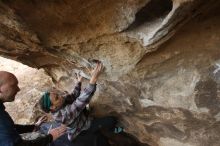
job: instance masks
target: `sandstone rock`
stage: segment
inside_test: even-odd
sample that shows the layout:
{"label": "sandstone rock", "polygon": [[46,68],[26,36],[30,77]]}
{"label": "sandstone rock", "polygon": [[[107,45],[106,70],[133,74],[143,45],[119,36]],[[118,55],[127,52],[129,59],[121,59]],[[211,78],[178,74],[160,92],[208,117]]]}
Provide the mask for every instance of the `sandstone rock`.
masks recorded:
{"label": "sandstone rock", "polygon": [[44,69],[61,88],[71,91],[74,72],[81,70],[87,76],[86,68],[93,65],[87,60],[96,58],[102,61],[106,67],[98,86],[97,92],[93,100],[94,114],[99,115],[114,114],[119,116],[125,127],[126,131],[136,136],[141,141],[156,146],[218,146],[220,130],[219,115],[220,100],[219,95],[219,46],[220,35],[219,2],[215,0],[206,1],[198,0],[129,0],[103,1],[99,0],[81,1],[77,0],[73,1],[28,1],[21,0],[1,2],[0,19],[5,21],[0,21],[0,53],[4,56],[24,63],[30,66]]}

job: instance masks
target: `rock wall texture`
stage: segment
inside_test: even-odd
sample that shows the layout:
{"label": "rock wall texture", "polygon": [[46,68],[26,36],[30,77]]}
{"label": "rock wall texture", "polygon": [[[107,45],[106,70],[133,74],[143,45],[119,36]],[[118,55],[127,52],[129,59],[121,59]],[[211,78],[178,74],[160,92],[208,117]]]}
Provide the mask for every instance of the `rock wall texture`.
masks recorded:
{"label": "rock wall texture", "polygon": [[36,68],[43,68],[62,89],[71,90],[74,73],[80,71],[84,76],[89,78],[86,68],[92,66],[88,59],[99,59],[105,64],[105,70],[98,85],[98,90],[93,100],[94,114],[99,115],[113,114],[119,116],[127,131],[135,136],[142,142],[157,146],[220,146],[220,97],[219,92],[220,84],[220,57],[219,53],[220,41],[220,2],[213,0],[206,1],[202,0],[113,0],[106,1],[100,0],[68,0],[62,1],[58,0],[52,1],[34,0],[30,1],[19,0],[15,1],[0,1],[0,55],[15,60]]}

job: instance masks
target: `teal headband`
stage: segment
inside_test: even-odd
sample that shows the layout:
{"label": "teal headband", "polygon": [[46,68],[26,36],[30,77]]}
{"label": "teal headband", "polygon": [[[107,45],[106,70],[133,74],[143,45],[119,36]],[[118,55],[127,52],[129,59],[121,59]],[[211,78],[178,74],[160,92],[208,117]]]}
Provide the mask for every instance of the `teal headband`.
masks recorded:
{"label": "teal headband", "polygon": [[49,92],[45,92],[43,96],[43,107],[47,110],[49,111],[50,109],[51,104],[50,97],[50,93]]}

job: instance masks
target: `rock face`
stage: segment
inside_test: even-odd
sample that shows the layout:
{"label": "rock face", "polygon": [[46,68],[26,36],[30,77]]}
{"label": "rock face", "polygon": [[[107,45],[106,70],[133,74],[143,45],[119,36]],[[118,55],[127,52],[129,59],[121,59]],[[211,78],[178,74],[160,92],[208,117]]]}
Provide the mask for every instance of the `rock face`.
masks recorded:
{"label": "rock face", "polygon": [[114,114],[119,116],[127,131],[137,137],[141,142],[148,143],[154,146],[218,146],[220,142],[220,97],[219,93],[220,83],[220,49],[220,15],[219,11],[220,3],[216,0],[205,1],[201,0],[113,0],[106,1],[98,0],[82,1],[78,0],[52,1],[29,1],[20,0],[16,1],[4,1],[0,3],[0,52],[2,56],[13,59],[33,67],[42,68],[52,77],[54,82],[59,83],[60,87],[70,91],[72,86],[73,74],[80,70],[83,75],[87,77],[86,67],[91,67],[90,59],[100,59],[106,67],[98,85],[98,90],[93,100],[94,114],[99,115]]}

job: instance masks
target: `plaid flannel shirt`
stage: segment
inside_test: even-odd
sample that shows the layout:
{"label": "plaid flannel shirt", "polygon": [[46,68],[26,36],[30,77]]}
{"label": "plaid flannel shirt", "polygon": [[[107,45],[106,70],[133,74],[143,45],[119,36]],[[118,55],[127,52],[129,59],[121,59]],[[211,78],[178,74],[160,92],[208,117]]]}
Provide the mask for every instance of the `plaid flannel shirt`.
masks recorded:
{"label": "plaid flannel shirt", "polygon": [[96,90],[96,84],[90,84],[85,88],[81,94],[80,95],[81,87],[81,83],[77,83],[77,84],[73,92],[72,93],[65,96],[67,102],[71,103],[72,104],[68,104],[52,114],[55,121],[66,125],[69,127],[68,132],[68,138],[69,140],[73,140],[81,131],[86,130],[90,127],[91,121],[91,119],[86,116],[84,112],[82,112],[83,110],[89,102],[93,95]]}

